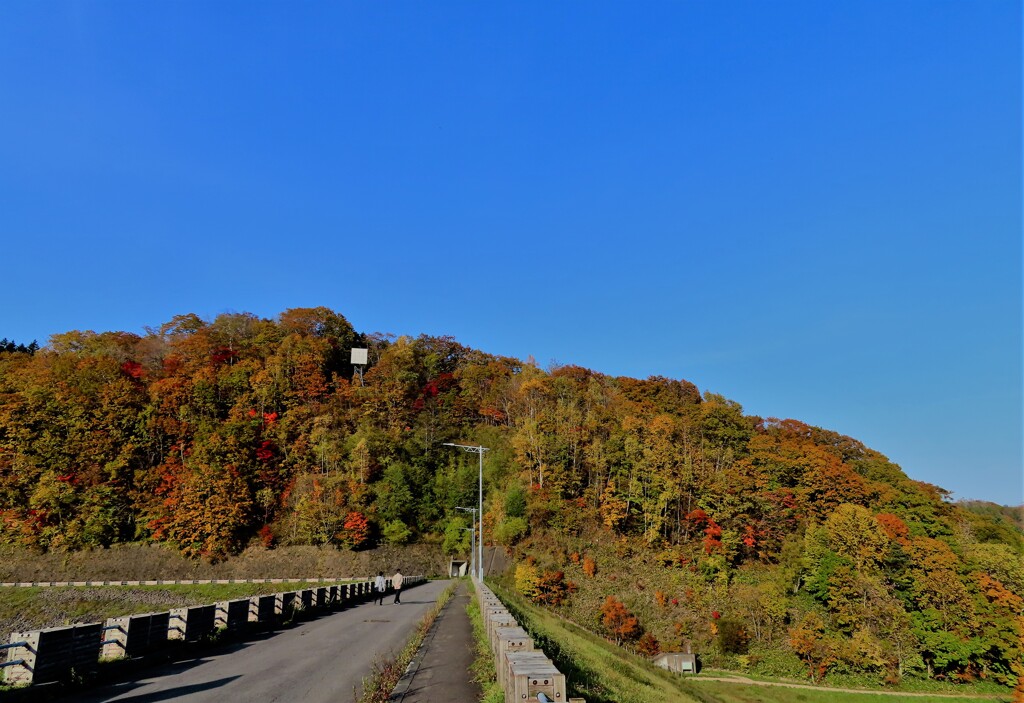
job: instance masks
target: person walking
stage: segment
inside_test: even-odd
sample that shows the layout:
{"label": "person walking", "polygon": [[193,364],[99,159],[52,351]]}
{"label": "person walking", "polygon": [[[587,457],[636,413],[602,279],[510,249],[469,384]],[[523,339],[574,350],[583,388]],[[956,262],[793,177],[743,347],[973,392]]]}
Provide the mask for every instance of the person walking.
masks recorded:
{"label": "person walking", "polygon": [[386,581],[383,574],[383,571],[380,571],[377,576],[375,582],[375,587],[377,598],[377,605],[383,605],[383,601],[386,593]]}
{"label": "person walking", "polygon": [[401,604],[400,596],[404,579],[403,575],[401,574],[400,570],[396,570],[396,572],[392,578],[392,587],[394,588],[395,592],[394,604]]}

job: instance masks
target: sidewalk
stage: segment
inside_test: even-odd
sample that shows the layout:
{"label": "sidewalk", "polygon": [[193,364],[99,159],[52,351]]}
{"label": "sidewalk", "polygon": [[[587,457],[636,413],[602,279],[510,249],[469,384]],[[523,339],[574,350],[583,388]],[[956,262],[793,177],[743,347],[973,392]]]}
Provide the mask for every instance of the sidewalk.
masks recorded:
{"label": "sidewalk", "polygon": [[449,701],[453,703],[475,703],[481,699],[482,691],[477,684],[470,682],[469,668],[474,659],[475,644],[470,621],[466,609],[471,597],[466,593],[466,583],[462,582],[453,596],[439,615],[406,674],[399,683],[392,695],[391,700],[397,703],[435,703],[439,701]]}

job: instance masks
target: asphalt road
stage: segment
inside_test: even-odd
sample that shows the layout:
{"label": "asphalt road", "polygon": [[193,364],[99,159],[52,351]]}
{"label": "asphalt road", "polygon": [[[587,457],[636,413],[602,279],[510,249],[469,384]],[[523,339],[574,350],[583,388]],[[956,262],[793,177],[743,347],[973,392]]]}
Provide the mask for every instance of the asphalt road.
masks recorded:
{"label": "asphalt road", "polygon": [[204,653],[202,657],[183,659],[161,667],[141,671],[139,680],[106,686],[76,695],[74,700],[89,703],[120,701],[135,703],[154,703],[165,701],[229,703],[236,700],[248,703],[296,702],[353,703],[361,693],[361,680],[371,672],[374,662],[400,650],[449,581],[432,581],[404,592],[401,605],[393,605],[389,596],[382,607],[371,602],[304,622],[294,627]]}

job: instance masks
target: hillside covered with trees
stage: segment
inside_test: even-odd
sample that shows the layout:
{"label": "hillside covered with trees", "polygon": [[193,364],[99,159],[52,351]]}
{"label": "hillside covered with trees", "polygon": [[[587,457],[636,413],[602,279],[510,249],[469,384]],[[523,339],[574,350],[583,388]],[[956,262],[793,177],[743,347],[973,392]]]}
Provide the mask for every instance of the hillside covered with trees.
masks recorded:
{"label": "hillside covered with trees", "polygon": [[[186,314],[144,334],[73,332],[55,335],[43,349],[0,349],[0,541],[41,550],[74,550],[134,541],[167,542],[188,555],[219,561],[253,544],[330,544],[349,549],[435,540],[451,551],[468,551],[467,519],[456,507],[476,505],[476,463],[442,442],[480,443],[488,447],[485,472],[485,533],[520,559],[514,582],[523,594],[643,652],[692,646],[752,667],[799,668],[814,679],[839,670],[891,681],[910,676],[966,680],[983,677],[1013,687],[1024,674],[1024,549],[1019,510],[979,503],[953,504],[941,488],[911,480],[889,459],[852,438],[792,420],[746,416],[739,404],[680,380],[615,378],[572,365],[549,368],[469,349],[446,337],[395,338],[357,333],[342,315],[323,308],[285,310],[275,321],[235,312],[208,321]],[[362,381],[347,361],[351,347],[368,347],[371,357]]]}

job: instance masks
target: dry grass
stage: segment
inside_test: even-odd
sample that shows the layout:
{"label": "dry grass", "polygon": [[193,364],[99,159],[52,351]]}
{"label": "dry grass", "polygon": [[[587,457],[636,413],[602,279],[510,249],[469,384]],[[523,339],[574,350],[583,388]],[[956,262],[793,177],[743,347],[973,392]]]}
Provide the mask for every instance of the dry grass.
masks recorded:
{"label": "dry grass", "polygon": [[448,560],[437,545],[413,545],[406,547],[386,547],[356,552],[325,547],[286,547],[270,550],[254,547],[229,560],[214,564],[185,558],[175,550],[164,545],[130,544],[88,551],[39,553],[10,547],[0,548],[0,582],[208,579],[354,577],[364,577],[381,571],[392,573],[399,568],[405,573],[432,576],[447,574]]}

